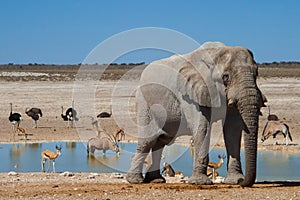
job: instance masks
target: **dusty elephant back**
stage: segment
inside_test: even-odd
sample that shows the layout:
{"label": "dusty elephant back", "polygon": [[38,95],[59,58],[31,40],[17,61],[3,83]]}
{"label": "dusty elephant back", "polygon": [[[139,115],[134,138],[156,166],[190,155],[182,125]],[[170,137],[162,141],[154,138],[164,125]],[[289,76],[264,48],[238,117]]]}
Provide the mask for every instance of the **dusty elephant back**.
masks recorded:
{"label": "dusty elephant back", "polygon": [[[139,86],[143,94],[148,94],[153,93],[168,96],[174,96],[174,98],[180,99],[182,95],[186,95],[189,90],[191,92],[187,95],[194,97],[199,100],[198,102],[202,101],[201,105],[219,107],[220,105],[220,98],[212,76],[212,72],[214,69],[215,63],[214,63],[216,55],[222,48],[230,48],[219,42],[209,42],[211,43],[206,43],[197,49],[189,53],[182,55],[175,55],[161,60],[155,61],[148,65],[142,73]],[[196,86],[206,87],[208,94],[196,97],[199,94],[193,94],[193,91],[198,91],[193,87],[198,87]],[[163,89],[158,88],[167,88],[172,95],[162,93]],[[152,97],[148,95],[147,101],[150,102]],[[157,87],[158,84],[161,87]]]}
{"label": "dusty elephant back", "polygon": [[[208,56],[212,57],[212,62],[213,60],[213,54],[216,50],[227,46],[220,42],[208,42],[206,43],[205,43],[197,49],[193,51],[186,54],[180,55],[177,54],[167,58],[152,62],[146,67],[141,76],[141,82],[150,82],[153,80],[153,76],[151,76],[155,73],[162,78],[159,79],[154,81],[157,82],[163,85],[169,85],[173,84],[169,81],[173,77],[175,82],[179,71],[182,67],[190,63],[196,66],[200,59],[202,58],[207,60]],[[164,80],[168,80],[168,82],[164,82]]]}

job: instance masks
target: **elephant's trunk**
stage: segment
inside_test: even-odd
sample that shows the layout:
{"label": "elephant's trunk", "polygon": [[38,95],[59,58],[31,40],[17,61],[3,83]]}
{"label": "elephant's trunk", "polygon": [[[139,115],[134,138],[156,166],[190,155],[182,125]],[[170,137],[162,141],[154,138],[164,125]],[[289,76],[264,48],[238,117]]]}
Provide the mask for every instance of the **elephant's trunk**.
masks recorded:
{"label": "elephant's trunk", "polygon": [[[245,85],[248,85],[244,89],[240,94],[241,95],[238,101],[237,105],[244,123],[244,137],[245,159],[245,179],[238,184],[245,187],[250,187],[254,184],[256,177],[257,155],[257,146],[258,124],[258,115],[260,107],[259,106],[259,91],[252,77],[248,79],[243,81]],[[251,84],[248,83],[251,82]]]}

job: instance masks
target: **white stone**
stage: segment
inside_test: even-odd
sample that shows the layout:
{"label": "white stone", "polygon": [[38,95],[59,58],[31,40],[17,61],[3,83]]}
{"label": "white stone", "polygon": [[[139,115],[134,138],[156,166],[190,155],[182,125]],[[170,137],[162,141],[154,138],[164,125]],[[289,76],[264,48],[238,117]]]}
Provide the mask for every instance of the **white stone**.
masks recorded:
{"label": "white stone", "polygon": [[70,177],[74,176],[74,173],[67,171],[64,172],[59,175],[61,176]]}
{"label": "white stone", "polygon": [[123,179],[124,177],[124,175],[120,173],[112,173],[110,177],[113,178],[119,179]]}
{"label": "white stone", "polygon": [[17,176],[18,174],[18,173],[14,171],[10,171],[8,174],[8,176]]}
{"label": "white stone", "polygon": [[225,177],[217,176],[215,180],[214,179],[213,183],[224,183],[225,179]]}

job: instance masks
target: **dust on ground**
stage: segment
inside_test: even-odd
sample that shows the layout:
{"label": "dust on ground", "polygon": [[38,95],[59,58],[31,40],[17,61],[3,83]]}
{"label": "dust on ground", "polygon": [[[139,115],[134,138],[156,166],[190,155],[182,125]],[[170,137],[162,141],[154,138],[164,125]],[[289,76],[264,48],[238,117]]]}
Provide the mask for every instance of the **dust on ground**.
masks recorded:
{"label": "dust on ground", "polygon": [[57,173],[22,173],[10,176],[2,173],[0,176],[0,198],[3,199],[113,199],[143,199],[147,200],[158,199],[243,199],[300,199],[300,189],[299,191],[300,182],[289,182],[285,181],[279,182],[270,182],[256,183],[250,188],[243,188],[237,185],[218,184],[202,186],[183,183],[147,184],[130,184],[126,182],[123,175],[113,174],[72,173],[65,176]]}

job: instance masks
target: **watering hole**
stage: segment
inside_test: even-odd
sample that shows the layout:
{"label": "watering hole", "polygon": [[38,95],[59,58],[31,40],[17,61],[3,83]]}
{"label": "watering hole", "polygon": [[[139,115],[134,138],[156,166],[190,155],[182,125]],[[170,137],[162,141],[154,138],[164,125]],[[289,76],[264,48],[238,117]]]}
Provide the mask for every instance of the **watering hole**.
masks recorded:
{"label": "watering hole", "polygon": [[[130,167],[131,159],[136,149],[136,143],[121,143],[119,144],[121,152],[119,158],[113,151],[107,151],[104,156],[101,151],[95,151],[95,156],[87,156],[86,147],[86,143],[82,142],[50,142],[48,143],[26,143],[0,144],[0,172],[7,172],[11,171],[22,172],[41,172],[41,152],[47,149],[55,151],[55,145],[62,145],[62,153],[56,160],[55,168],[57,172],[69,171],[74,172],[89,172],[106,173],[117,172],[126,173]],[[300,171],[298,168],[300,165],[300,155],[296,154],[285,154],[276,152],[258,151],[257,177],[257,181],[273,181],[296,180],[300,180]],[[171,163],[172,167],[177,171],[181,171],[186,176],[190,176],[192,172],[193,158],[192,153],[192,149],[189,147],[178,145],[172,145],[165,148],[163,154],[162,163],[165,162]],[[218,155],[224,155],[226,154],[225,150],[213,148],[210,152],[210,161],[219,162]],[[226,165],[227,159],[225,159],[223,166],[217,170],[220,176],[226,176]],[[244,156],[242,151],[242,163],[244,163]],[[50,165],[50,171],[52,171],[52,165]]]}

